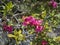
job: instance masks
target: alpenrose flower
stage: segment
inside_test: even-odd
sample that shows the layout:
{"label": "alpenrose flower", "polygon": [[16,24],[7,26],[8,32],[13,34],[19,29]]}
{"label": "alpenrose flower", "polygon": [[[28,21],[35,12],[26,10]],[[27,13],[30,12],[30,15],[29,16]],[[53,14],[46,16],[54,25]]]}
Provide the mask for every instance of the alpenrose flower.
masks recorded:
{"label": "alpenrose flower", "polygon": [[49,2],[50,3],[48,4],[53,6],[53,8],[57,8],[58,5],[56,1],[52,0]]}
{"label": "alpenrose flower", "polygon": [[10,32],[12,32],[13,28],[12,26],[8,25],[3,25],[3,30]]}
{"label": "alpenrose flower", "polygon": [[35,31],[38,32],[42,32],[44,28],[42,25],[43,21],[41,18],[40,20],[33,18],[35,17],[30,16],[28,18],[27,16],[24,20],[23,25],[27,26],[28,25],[35,26],[36,27]]}
{"label": "alpenrose flower", "polygon": [[31,25],[38,26],[36,25],[41,25],[43,21],[42,19],[40,20],[38,20],[31,16],[30,16],[26,18],[25,17],[23,24],[24,26],[25,24],[25,26],[29,24]]}
{"label": "alpenrose flower", "polygon": [[43,21],[42,19],[40,20],[34,19],[36,20],[31,20],[30,25],[35,25],[33,26],[42,25]]}
{"label": "alpenrose flower", "polygon": [[47,41],[43,40],[42,40],[41,44],[43,45],[47,45],[49,43]]}
{"label": "alpenrose flower", "polygon": [[25,26],[29,24],[31,23],[29,22],[36,21],[34,20],[36,19],[31,16],[27,17],[24,19],[23,25],[25,25]]}
{"label": "alpenrose flower", "polygon": [[36,26],[36,27],[35,31],[38,32],[42,32],[44,28],[43,26]]}

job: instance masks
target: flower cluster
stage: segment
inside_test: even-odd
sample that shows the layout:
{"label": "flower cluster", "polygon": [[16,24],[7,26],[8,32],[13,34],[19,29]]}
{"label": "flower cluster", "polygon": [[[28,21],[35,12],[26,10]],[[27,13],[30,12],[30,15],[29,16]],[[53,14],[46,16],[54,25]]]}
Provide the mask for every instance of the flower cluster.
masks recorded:
{"label": "flower cluster", "polygon": [[49,2],[49,5],[52,5],[53,8],[57,8],[58,5],[56,1],[52,0]]}
{"label": "flower cluster", "polygon": [[42,19],[38,20],[31,16],[27,17],[24,19],[23,25],[27,26],[28,25],[35,26],[36,29],[34,30],[37,32],[43,32],[41,31],[45,28],[42,26],[43,20]]}
{"label": "flower cluster", "polygon": [[13,27],[10,25],[3,25],[3,27],[4,31],[8,31],[9,33],[13,31]]}

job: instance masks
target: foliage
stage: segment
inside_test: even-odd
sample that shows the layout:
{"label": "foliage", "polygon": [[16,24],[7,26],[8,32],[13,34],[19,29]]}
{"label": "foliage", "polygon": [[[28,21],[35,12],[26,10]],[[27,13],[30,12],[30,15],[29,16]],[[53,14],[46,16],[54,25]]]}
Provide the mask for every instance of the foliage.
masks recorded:
{"label": "foliage", "polygon": [[[11,42],[11,39],[14,39],[16,43],[13,45],[20,45],[18,44],[23,45],[59,45],[60,43],[60,35],[59,37],[57,33],[58,33],[60,32],[55,33],[54,31],[56,31],[56,30],[60,24],[60,15],[59,10],[60,12],[58,4],[55,0],[41,0],[43,1],[39,0],[24,0],[16,1],[18,0],[13,1],[9,1],[11,0],[7,1],[3,0],[2,2],[4,2],[4,6],[3,4],[0,5],[4,8],[0,10],[0,12],[4,12],[2,13],[3,15],[2,20],[3,20],[2,22],[3,26],[2,24],[3,32],[6,32],[7,33],[6,37],[7,36]],[[14,16],[10,16],[12,17],[9,19],[6,17],[6,21],[5,18],[3,19],[3,17],[7,16],[8,15],[10,14]],[[6,43],[9,45],[8,43],[10,42]],[[26,13],[23,13],[24,12]]]}
{"label": "foliage", "polygon": [[4,2],[4,5],[2,5],[3,10],[0,10],[3,14],[5,16],[10,13],[11,13],[12,9],[14,6],[12,3],[12,1],[8,2],[6,5]]}

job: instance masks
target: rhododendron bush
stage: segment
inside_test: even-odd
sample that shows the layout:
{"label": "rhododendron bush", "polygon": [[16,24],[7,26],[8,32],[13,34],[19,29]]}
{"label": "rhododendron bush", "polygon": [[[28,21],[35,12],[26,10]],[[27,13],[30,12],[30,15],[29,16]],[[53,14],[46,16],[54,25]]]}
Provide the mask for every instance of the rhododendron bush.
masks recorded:
{"label": "rhododendron bush", "polygon": [[0,45],[60,45],[60,14],[59,11],[60,13],[59,6],[59,5],[57,1],[55,0],[14,0],[16,1],[12,0],[4,0],[0,1],[1,2],[0,9]]}

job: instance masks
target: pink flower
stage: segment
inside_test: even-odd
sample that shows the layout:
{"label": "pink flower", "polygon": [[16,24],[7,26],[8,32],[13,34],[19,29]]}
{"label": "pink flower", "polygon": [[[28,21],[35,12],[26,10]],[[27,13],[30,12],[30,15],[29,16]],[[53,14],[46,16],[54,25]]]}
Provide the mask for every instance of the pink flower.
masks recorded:
{"label": "pink flower", "polygon": [[25,22],[27,21],[23,22],[23,25],[26,26],[30,23],[29,22]]}
{"label": "pink flower", "polygon": [[36,19],[32,19],[30,22],[30,25],[32,25],[36,26],[37,20]]}
{"label": "pink flower", "polygon": [[12,32],[13,28],[12,26],[4,25],[3,24],[3,28],[5,31]]}
{"label": "pink flower", "polygon": [[43,40],[42,39],[42,43],[41,41],[42,45],[47,45],[49,43],[47,41]]}
{"label": "pink flower", "polygon": [[57,2],[55,2],[51,5],[53,5],[53,8],[57,8],[57,4],[58,6]]}
{"label": "pink flower", "polygon": [[56,1],[52,0],[49,2],[50,3],[48,4],[53,6],[53,8],[57,8],[58,5]]}
{"label": "pink flower", "polygon": [[41,20],[37,20],[38,24],[42,25],[43,21],[42,18]]}
{"label": "pink flower", "polygon": [[29,25],[33,26],[42,25],[43,21],[42,19],[40,20],[38,20],[31,16],[30,16],[26,18],[25,17],[23,24],[24,25],[26,26]]}
{"label": "pink flower", "polygon": [[25,26],[29,24],[36,19],[31,16],[30,16],[26,18],[25,19],[23,23],[24,26],[25,24]]}
{"label": "pink flower", "polygon": [[42,32],[44,28],[43,26],[36,26],[36,30],[34,31],[38,32]]}
{"label": "pink flower", "polygon": [[7,30],[8,32],[12,32],[13,28],[12,26],[7,26]]}
{"label": "pink flower", "polygon": [[43,21],[44,20],[35,20],[37,19],[33,20],[30,22],[30,24],[35,26],[40,25],[42,25]]}
{"label": "pink flower", "polygon": [[30,16],[26,18],[25,21],[28,22],[32,20],[33,18],[34,17]]}

